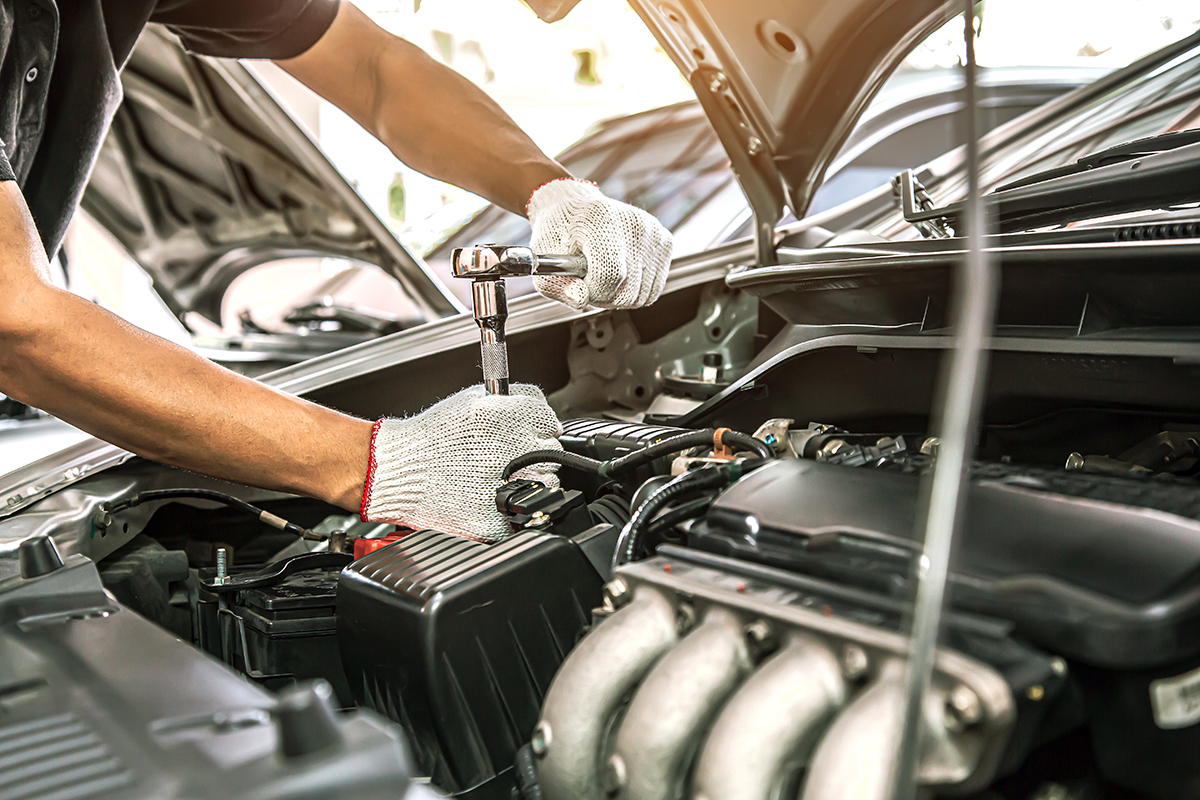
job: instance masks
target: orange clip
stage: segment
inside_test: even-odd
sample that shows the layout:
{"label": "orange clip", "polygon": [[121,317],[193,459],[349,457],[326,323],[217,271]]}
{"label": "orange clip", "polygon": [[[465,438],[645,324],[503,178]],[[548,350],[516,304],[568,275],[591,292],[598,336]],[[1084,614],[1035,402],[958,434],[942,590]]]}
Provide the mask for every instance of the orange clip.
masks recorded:
{"label": "orange clip", "polygon": [[723,459],[734,459],[734,451],[732,447],[725,445],[722,441],[723,434],[732,429],[722,427],[715,430],[713,437],[713,457]]}

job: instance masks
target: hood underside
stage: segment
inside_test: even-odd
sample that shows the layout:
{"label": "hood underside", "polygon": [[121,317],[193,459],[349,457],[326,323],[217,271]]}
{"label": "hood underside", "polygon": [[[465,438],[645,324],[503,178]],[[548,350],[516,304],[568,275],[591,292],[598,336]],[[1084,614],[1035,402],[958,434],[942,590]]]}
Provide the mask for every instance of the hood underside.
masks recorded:
{"label": "hood underside", "polygon": [[177,316],[195,311],[217,322],[225,289],[240,273],[264,261],[296,256],[327,256],[351,258],[375,265],[396,278],[425,318],[436,318],[458,310],[438,281],[403,247],[302,130],[240,63],[190,55],[166,29],[152,25],[144,32],[122,74],[123,99],[90,179],[81,205],[106,228],[152,278],[156,289]]}
{"label": "hood underside", "polygon": [[735,171],[755,213],[760,259],[773,256],[774,227],[787,208],[802,217],[828,166],[869,101],[891,71],[923,37],[950,18],[959,6],[938,0],[659,0],[630,0],[632,4],[693,87],[730,156]]}

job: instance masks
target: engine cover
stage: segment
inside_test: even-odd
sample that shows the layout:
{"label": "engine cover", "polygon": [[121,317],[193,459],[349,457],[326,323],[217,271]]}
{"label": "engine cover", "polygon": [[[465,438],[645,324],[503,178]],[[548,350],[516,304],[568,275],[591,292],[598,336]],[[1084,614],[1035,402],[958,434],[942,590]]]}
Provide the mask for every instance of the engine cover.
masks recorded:
{"label": "engine cover", "polygon": [[[1092,476],[1066,481],[1050,470],[1018,470],[1002,465],[980,465],[972,476],[950,586],[952,606],[1013,621],[1020,633],[1056,653],[1097,666],[1126,669],[1154,667],[1200,656],[1200,521],[1161,509],[1189,509],[1200,499],[1200,492],[1188,487]],[[844,467],[803,460],[782,460],[752,473],[721,495],[702,522],[690,528],[689,542],[699,548],[831,577],[847,585],[873,587],[882,593],[903,598],[910,559],[919,550],[914,538],[919,486],[918,475]]]}
{"label": "engine cover", "polygon": [[409,775],[398,728],[368,712],[335,718],[328,702],[304,705],[278,700],[216,660],[116,602],[104,590],[94,563],[74,554],[36,577],[13,577],[0,582],[0,786],[1,796],[16,798],[254,798],[396,798],[404,795]]}
{"label": "engine cover", "polygon": [[[1200,770],[1193,755],[1200,749],[1200,706],[1194,699],[1200,673],[1200,490],[1185,481],[1129,479],[996,464],[974,466],[949,584],[948,632],[954,635],[957,614],[982,615],[1012,626],[1014,636],[1065,659],[1084,700],[1086,721],[1101,772],[1107,779],[1161,798],[1200,797]],[[783,567],[835,588],[851,614],[878,610],[880,626],[899,628],[901,616],[886,609],[908,597],[919,489],[918,475],[786,459],[756,471],[727,490],[689,532],[689,543],[702,550]]]}

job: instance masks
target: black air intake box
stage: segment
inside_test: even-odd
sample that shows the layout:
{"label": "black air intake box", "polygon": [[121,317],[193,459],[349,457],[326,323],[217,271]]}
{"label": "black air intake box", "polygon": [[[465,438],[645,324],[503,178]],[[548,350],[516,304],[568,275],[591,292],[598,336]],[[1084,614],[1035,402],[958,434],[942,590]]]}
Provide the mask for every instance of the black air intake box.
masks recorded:
{"label": "black air intake box", "polygon": [[359,703],[401,722],[409,730],[419,771],[430,776],[437,787],[456,796],[509,798],[512,780],[502,776],[512,768],[517,748],[530,739],[549,681],[588,623],[591,609],[601,602],[602,580],[579,549],[570,539],[525,531],[500,544],[486,545],[438,532],[424,530],[355,561],[341,573],[337,595],[339,643],[347,677]]}

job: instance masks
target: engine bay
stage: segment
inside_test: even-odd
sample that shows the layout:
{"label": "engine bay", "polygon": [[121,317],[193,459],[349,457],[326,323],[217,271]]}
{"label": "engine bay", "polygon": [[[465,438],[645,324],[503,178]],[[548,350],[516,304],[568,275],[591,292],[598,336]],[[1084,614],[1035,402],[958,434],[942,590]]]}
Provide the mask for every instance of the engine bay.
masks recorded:
{"label": "engine bay", "polygon": [[[619,311],[516,335],[514,374],[562,369],[555,359],[527,362],[529,336],[559,339],[569,371],[550,398],[563,421],[562,452],[513,462],[495,500],[515,534],[499,544],[372,523],[304,498],[249,493],[137,461],[95,478],[29,526],[81,533],[97,563],[73,554],[60,561],[80,575],[93,568],[89,593],[65,591],[62,568],[0,580],[0,640],[4,659],[0,725],[43,721],[50,696],[76,698],[68,712],[105,734],[128,737],[181,703],[171,679],[148,680],[98,708],[82,699],[118,678],[123,651],[135,660],[145,632],[211,689],[197,710],[172,712],[215,741],[281,725],[272,692],[321,709],[342,727],[328,756],[344,776],[355,735],[381,749],[403,732],[408,756],[329,795],[365,796],[377,778],[469,798],[789,798],[886,797],[898,731],[915,577],[919,572],[923,480],[937,462],[939,444],[930,415],[939,359],[948,341],[938,330],[807,327],[726,286],[709,284],[681,294],[656,318]],[[982,420],[923,725],[917,779],[926,795],[1021,800],[1200,797],[1200,536],[1200,369],[1152,341],[1142,351],[1011,329],[995,339]],[[283,766],[245,777],[267,796],[293,785],[310,762],[281,760],[262,742],[255,752]],[[538,458],[558,463],[559,488],[519,477]],[[364,380],[347,382],[335,405],[373,402]],[[184,767],[138,758],[120,762],[164,775]],[[65,666],[96,658],[108,665],[85,680]],[[445,373],[420,391],[437,393],[461,365],[444,359]],[[96,631],[68,641],[58,632],[72,626]],[[43,618],[75,620],[63,628],[38,623]],[[103,656],[90,654],[91,640],[107,642]]]}

